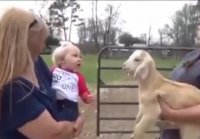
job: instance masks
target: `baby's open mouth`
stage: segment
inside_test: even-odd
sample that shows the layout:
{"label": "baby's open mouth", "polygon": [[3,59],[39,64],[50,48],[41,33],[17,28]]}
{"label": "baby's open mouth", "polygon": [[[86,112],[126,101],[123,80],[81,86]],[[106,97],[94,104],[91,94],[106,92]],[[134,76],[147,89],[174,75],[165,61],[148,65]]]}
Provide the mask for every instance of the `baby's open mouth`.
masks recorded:
{"label": "baby's open mouth", "polygon": [[82,65],[80,63],[76,65],[79,67]]}

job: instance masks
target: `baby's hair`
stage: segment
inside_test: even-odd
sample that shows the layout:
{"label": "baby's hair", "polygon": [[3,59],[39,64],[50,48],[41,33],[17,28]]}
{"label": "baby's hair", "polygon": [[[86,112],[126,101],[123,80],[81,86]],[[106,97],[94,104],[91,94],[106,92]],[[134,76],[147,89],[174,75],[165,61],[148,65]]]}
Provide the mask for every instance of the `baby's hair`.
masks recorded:
{"label": "baby's hair", "polygon": [[60,63],[62,59],[63,59],[66,52],[66,47],[72,43],[68,42],[64,41],[66,42],[61,42],[61,45],[60,46],[55,48],[52,54],[52,60],[54,65],[56,66],[60,66],[61,63]]}
{"label": "baby's hair", "polygon": [[52,55],[52,60],[54,65],[57,66],[61,66],[61,61],[64,57],[66,50],[67,49],[63,46],[58,46],[60,47],[56,47],[53,52]]}
{"label": "baby's hair", "polygon": [[66,48],[70,46],[74,46],[77,47],[70,42],[68,42],[64,41],[63,43],[62,41],[60,46],[55,48],[52,54],[52,60],[54,65],[58,67],[61,66],[61,62],[64,58],[65,54],[66,54],[67,50]]}

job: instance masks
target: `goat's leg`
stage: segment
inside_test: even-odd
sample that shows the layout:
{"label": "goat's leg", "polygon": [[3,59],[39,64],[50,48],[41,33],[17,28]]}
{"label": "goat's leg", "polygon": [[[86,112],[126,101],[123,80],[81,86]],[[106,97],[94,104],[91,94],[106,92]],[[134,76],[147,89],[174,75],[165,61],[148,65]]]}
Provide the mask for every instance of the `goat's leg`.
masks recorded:
{"label": "goat's leg", "polygon": [[143,115],[141,106],[139,104],[139,110],[136,116],[135,123],[138,123],[141,119]]}
{"label": "goat's leg", "polygon": [[132,134],[131,139],[142,139],[145,133],[150,127],[156,123],[157,117],[158,116],[150,115],[143,115],[139,123],[137,123],[134,129],[134,133]]}
{"label": "goat's leg", "polygon": [[135,121],[135,123],[139,123],[142,118],[143,115],[141,111],[140,110],[137,114]]}

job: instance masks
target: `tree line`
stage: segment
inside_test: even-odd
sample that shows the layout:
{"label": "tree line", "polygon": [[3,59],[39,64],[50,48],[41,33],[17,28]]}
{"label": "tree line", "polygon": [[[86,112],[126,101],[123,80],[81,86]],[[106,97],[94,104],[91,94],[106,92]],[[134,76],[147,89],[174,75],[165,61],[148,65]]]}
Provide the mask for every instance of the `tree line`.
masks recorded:
{"label": "tree line", "polygon": [[180,46],[185,46],[185,47],[189,46],[193,46],[195,43],[195,32],[197,25],[200,25],[200,6],[198,3],[197,5],[185,4],[182,9],[175,12],[171,19],[171,24],[165,24],[164,27],[159,29],[160,43],[162,45],[168,42],[169,40],[171,43],[171,45]]}
{"label": "tree line", "polygon": [[[123,32],[121,26],[117,25],[120,19],[120,5],[116,6],[108,4],[104,10],[104,17],[100,17],[98,14],[98,0],[91,1],[91,16],[87,19],[82,18],[80,15],[83,10],[77,0],[57,0],[51,4],[48,10],[48,14],[45,18],[47,23],[49,27],[49,33],[51,37],[49,38],[48,43],[49,47],[53,43],[54,45],[58,44],[60,40],[64,40],[71,41],[71,31],[74,26],[76,26],[79,40],[79,45],[90,45],[94,47],[98,50],[105,46],[110,45],[114,45],[118,42],[123,44],[126,46],[130,46],[136,43],[146,43],[147,39],[145,34],[141,32],[141,36],[133,36],[128,32]],[[199,4],[193,5],[189,4],[185,4],[182,9],[179,10],[172,16],[170,24],[166,24],[161,28],[158,31],[160,38],[159,42],[156,42],[160,45],[193,46],[195,42],[194,43],[195,31],[196,27],[200,22],[200,8]],[[61,38],[62,35],[65,38]]]}

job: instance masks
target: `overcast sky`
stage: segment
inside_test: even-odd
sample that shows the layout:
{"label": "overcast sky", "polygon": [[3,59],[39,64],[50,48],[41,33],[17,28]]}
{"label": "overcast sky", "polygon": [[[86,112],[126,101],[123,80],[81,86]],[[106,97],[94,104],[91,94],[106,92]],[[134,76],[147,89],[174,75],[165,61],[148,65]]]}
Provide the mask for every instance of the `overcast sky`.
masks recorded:
{"label": "overcast sky", "polygon": [[[184,1],[185,0],[175,1],[170,0],[166,1],[139,1],[134,0],[136,1],[98,1],[99,5],[98,6],[98,15],[102,17],[104,12],[104,10],[107,4],[111,4],[117,7],[117,6],[121,4],[120,11],[120,16],[118,25],[120,25],[123,30],[123,31],[127,31],[129,32],[134,36],[140,36],[140,34],[145,33],[149,34],[148,33],[149,26],[151,25],[151,35],[152,33],[154,39],[158,39],[158,29],[167,23],[170,23],[170,19],[175,12],[176,11],[181,9],[185,3],[187,3],[196,4],[196,0]],[[0,14],[1,14],[9,7],[16,6],[14,7],[19,7],[27,9],[34,9],[36,12],[41,6],[41,2],[33,1],[0,1]],[[81,6],[84,11],[81,15],[85,18],[87,18],[91,16],[91,1],[87,0],[88,1],[78,0]],[[77,41],[76,28],[73,28],[72,33],[72,38],[71,40],[76,42]],[[50,4],[53,0],[47,2]]]}

